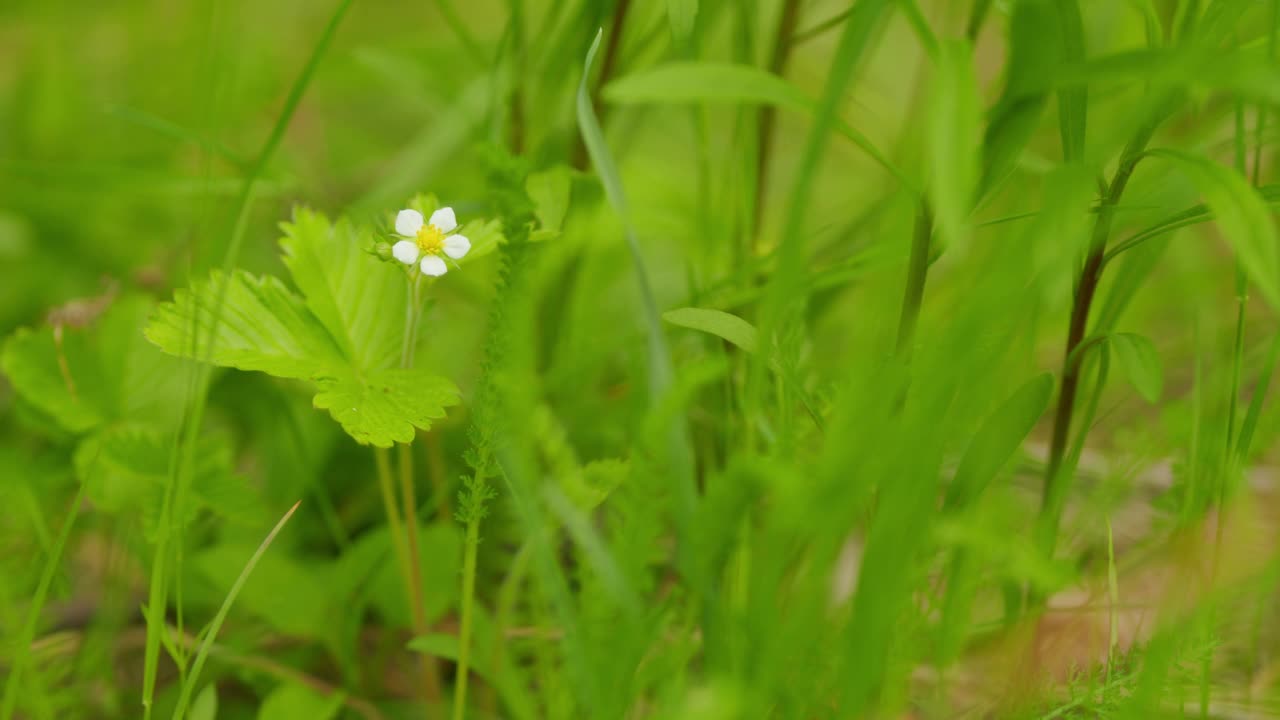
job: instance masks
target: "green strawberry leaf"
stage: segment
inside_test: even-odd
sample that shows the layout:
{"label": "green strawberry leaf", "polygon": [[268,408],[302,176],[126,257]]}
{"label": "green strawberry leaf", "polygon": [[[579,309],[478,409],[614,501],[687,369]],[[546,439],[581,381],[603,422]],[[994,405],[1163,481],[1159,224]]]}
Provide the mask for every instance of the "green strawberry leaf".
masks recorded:
{"label": "green strawberry leaf", "polygon": [[201,341],[208,337],[219,287],[223,284],[221,273],[215,271],[208,280],[176,293],[173,302],[162,304],[145,333],[147,338],[165,352],[180,357],[206,359],[215,365],[266,373],[277,377],[311,379],[347,365],[341,351],[324,327],[308,309],[303,299],[294,294],[279,280],[270,276],[259,278],[242,271],[235,271],[226,282],[226,296],[221,319],[210,349],[195,351],[190,333],[194,326]]}
{"label": "green strawberry leaf", "polygon": [[449,380],[420,370],[392,368],[361,377],[323,378],[313,404],[318,408],[327,409],[349,435],[362,444],[388,448],[395,442],[409,443],[414,438],[414,428],[428,429],[434,421],[445,417],[445,408],[458,402],[458,390]]}
{"label": "green strawberry leaf", "polygon": [[[176,294],[173,302],[162,305],[145,335],[168,354],[206,360],[217,365],[310,381],[315,387],[314,407],[327,410],[357,442],[382,447],[413,440],[415,428],[426,430],[458,401],[458,390],[449,380],[417,370],[391,368],[402,342],[407,283],[399,267],[372,258],[363,250],[369,243],[344,219],[334,224],[322,215],[300,208],[283,228],[286,236],[281,240],[284,259],[302,295],[296,294],[274,277],[259,278],[238,270],[226,280],[222,316],[209,348],[193,348],[191,329],[203,340],[208,337],[223,276],[215,272],[208,281]],[[409,205],[427,214],[439,205],[431,196],[420,196]],[[481,237],[493,223],[479,225]],[[498,243],[495,230],[486,242]]]}
{"label": "green strawberry leaf", "polygon": [[152,309],[150,301],[137,295],[120,298],[96,320],[84,327],[63,326],[59,345],[54,327],[20,328],[7,340],[0,355],[0,365],[21,398],[70,433],[79,434],[113,421],[152,422],[164,427],[175,422],[180,409],[174,401],[181,391],[182,374],[176,362],[145,342],[140,331]]}
{"label": "green strawberry leaf", "polygon": [[362,248],[366,243],[345,219],[333,225],[322,215],[303,209],[295,210],[293,223],[281,223],[285,235],[280,242],[284,260],[303,295],[307,306],[336,342],[343,355],[358,369],[371,370],[390,366],[399,358],[407,285],[401,278],[402,272],[391,264],[372,262]]}
{"label": "green strawberry leaf", "polygon": [[[157,529],[168,468],[171,440],[164,432],[144,424],[116,424],[103,427],[80,442],[73,457],[76,475],[84,485],[87,499],[99,510],[111,513],[141,510],[144,528],[149,536]],[[227,438],[221,435],[203,435],[198,442],[192,491],[195,502],[188,505],[188,522],[203,507],[224,518],[248,525],[259,525],[268,519],[259,495],[245,479],[234,473],[232,450]]]}

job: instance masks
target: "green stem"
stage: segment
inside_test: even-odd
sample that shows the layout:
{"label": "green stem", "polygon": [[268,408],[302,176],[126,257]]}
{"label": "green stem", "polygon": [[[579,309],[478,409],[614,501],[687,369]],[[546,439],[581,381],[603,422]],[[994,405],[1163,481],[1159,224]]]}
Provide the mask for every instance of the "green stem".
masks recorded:
{"label": "green stem", "polygon": [[380,490],[397,559],[400,569],[400,573],[405,586],[406,598],[411,607],[415,606],[415,597],[410,580],[409,554],[406,544],[406,535],[396,501],[389,454],[386,448],[375,448],[375,458]]}
{"label": "green stem", "polygon": [[933,223],[931,211],[927,204],[922,202],[916,219],[908,265],[908,273],[901,310],[896,345],[896,351],[899,358],[905,361],[910,358],[923,297],[929,262],[929,257]]}
{"label": "green stem", "polygon": [[[404,518],[403,529],[392,528],[392,532],[402,539],[406,559],[402,566],[402,578],[409,590],[408,594],[414,635],[419,636],[427,634],[429,627],[426,619],[421,576],[421,558],[416,493],[413,475],[413,455],[410,443],[397,444],[400,494]],[[405,369],[412,368],[421,309],[421,275],[414,272],[407,296],[400,366]],[[419,657],[422,674],[422,694],[430,715],[434,714],[433,707],[441,699],[441,689],[436,660],[433,656],[423,655]]]}
{"label": "green stem", "polygon": [[480,513],[471,513],[467,526],[464,556],[463,579],[460,618],[458,658],[453,703],[453,720],[461,720],[465,717],[466,697],[468,681],[473,617],[474,595]]}

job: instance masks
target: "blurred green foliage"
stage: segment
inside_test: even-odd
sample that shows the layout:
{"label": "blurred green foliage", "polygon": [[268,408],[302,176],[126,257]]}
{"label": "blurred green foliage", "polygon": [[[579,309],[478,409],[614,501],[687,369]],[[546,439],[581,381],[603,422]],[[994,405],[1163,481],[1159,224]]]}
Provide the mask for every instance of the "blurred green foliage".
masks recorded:
{"label": "blurred green foliage", "polygon": [[[1279,14],[1276,0],[490,0],[432,3],[10,0],[0,13],[0,718],[442,718],[470,674],[454,718],[1280,717],[1280,635],[1274,391],[1280,270],[1275,224]],[[385,258],[396,210],[453,207],[473,250],[430,282]],[[409,483],[393,490],[382,449],[395,445]]]}

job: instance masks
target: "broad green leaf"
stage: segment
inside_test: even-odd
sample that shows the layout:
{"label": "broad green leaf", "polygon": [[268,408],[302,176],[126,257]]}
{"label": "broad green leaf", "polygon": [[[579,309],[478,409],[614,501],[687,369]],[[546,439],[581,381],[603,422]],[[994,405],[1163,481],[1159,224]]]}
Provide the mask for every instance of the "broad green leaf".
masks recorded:
{"label": "broad green leaf", "polygon": [[[226,283],[226,298],[222,318],[207,355],[209,361],[216,365],[263,372],[279,377],[309,379],[324,375],[347,365],[340,349],[323,325],[308,309],[303,299],[294,294],[280,281],[270,276],[260,278],[236,270]],[[198,314],[197,337],[208,337],[220,274],[216,271],[209,280],[176,292],[174,302],[162,304],[146,330],[146,337],[167,353],[182,357],[205,358],[205,347],[193,352],[189,335],[193,316]],[[375,263],[366,256],[364,263]]]}
{"label": "broad green leaf", "polygon": [[78,447],[73,458],[78,479],[85,485],[86,496],[97,509],[105,512],[136,511],[149,505],[158,504],[167,474],[169,457],[165,438],[161,433],[138,427],[116,426],[107,428],[85,439]]}
{"label": "broad green leaf", "polygon": [[1133,386],[1143,398],[1152,403],[1157,402],[1162,392],[1163,378],[1162,367],[1158,354],[1150,340],[1142,336],[1129,333],[1119,333],[1108,336],[1108,342],[1117,359]]}
{"label": "broad green leaf", "polygon": [[663,319],[672,324],[697,330],[715,335],[749,352],[756,352],[759,346],[758,333],[754,326],[737,316],[718,310],[688,307],[668,311],[663,314]]}
{"label": "broad green leaf", "polygon": [[312,313],[328,331],[346,358],[359,370],[374,370],[390,366],[398,359],[402,338],[407,286],[399,268],[387,263],[372,262],[363,249],[364,244],[346,219],[333,224],[322,215],[303,208],[295,209],[292,222],[280,225],[285,235],[280,241],[284,261]]}
{"label": "broad green leaf", "polygon": [[339,691],[326,697],[306,686],[292,682],[288,682],[279,686],[266,697],[259,709],[257,716],[259,720],[330,720],[336,717],[346,698],[345,692]]}
{"label": "broad green leaf", "polygon": [[526,180],[526,191],[535,204],[535,213],[538,220],[540,230],[558,232],[561,228],[569,207],[571,190],[571,170],[562,164],[546,170],[530,174]]}
{"label": "broad green leaf", "polygon": [[[75,450],[73,461],[77,477],[84,486],[86,498],[100,511],[110,513],[135,513],[148,537],[152,537],[159,527],[165,484],[169,477],[169,465],[172,440],[167,431],[145,424],[114,423],[98,429],[84,438]],[[227,437],[219,434],[206,434],[198,439],[191,489],[193,502],[187,504],[185,517],[180,520],[183,525],[204,508],[223,518],[244,525],[259,525],[269,519],[257,490],[246,480],[234,472],[233,453]]]}
{"label": "broad green leaf", "polygon": [[941,239],[948,244],[960,243],[967,238],[969,229],[968,220],[978,179],[981,112],[971,48],[965,41],[946,41],[940,47],[930,91],[928,121],[928,147],[932,175],[929,186],[936,221]]}
{"label": "broad green leaf", "polygon": [[1024,384],[994,412],[986,418],[966,449],[947,494],[946,505],[951,510],[960,509],[979,496],[1025,439],[1047,407],[1053,390],[1053,377],[1043,373]]}
{"label": "broad green leaf", "polygon": [[[105,386],[88,340],[82,332],[65,330],[60,354],[51,328],[36,329],[20,328],[6,340],[0,365],[19,395],[30,404],[53,419],[61,427],[71,432],[84,432],[103,422],[109,413],[109,400],[101,394]],[[61,371],[65,360],[66,372]]]}
{"label": "broad green leaf", "polygon": [[[385,525],[360,535],[344,553],[333,568],[330,592],[339,602],[347,603],[363,597],[389,622],[402,626],[410,626],[411,614],[405,602],[405,594],[389,530]],[[424,611],[428,622],[434,622],[457,605],[463,543],[462,531],[454,524],[431,524],[419,526],[420,568],[423,590]]]}
{"label": "broad green leaf", "polygon": [[19,329],[7,340],[0,355],[0,365],[21,398],[71,433],[82,433],[105,422],[122,420],[170,425],[177,419],[182,377],[179,364],[144,341],[141,332],[153,307],[149,300],[135,295],[118,299],[102,316],[85,327],[63,327],[60,350],[53,328]]}
{"label": "broad green leaf", "polygon": [[[614,81],[605,87],[603,95],[607,101],[620,104],[652,103],[681,104],[706,102],[763,104],[811,114],[817,111],[817,102],[787,80],[754,66],[730,63],[695,61],[677,61],[629,75]],[[832,119],[834,128],[897,178],[912,187],[913,183],[867,137],[835,115]]]}
{"label": "broad green leaf", "polygon": [[456,404],[459,399],[458,389],[448,380],[421,370],[392,368],[360,376],[349,374],[320,380],[314,402],[317,408],[328,409],[348,434],[362,444],[371,444],[378,447],[389,447],[395,442],[407,443],[413,440],[416,429],[428,430],[434,421],[445,417],[445,408]]}
{"label": "broad green leaf", "polygon": [[217,720],[218,701],[216,683],[211,682],[196,698],[192,705],[188,716],[189,720]]}
{"label": "broad green leaf", "polygon": [[1280,252],[1277,248],[1277,234],[1270,210],[1258,192],[1234,169],[1199,156],[1173,150],[1152,150],[1149,154],[1171,160],[1197,186],[1206,204],[1213,212],[1222,233],[1231,244],[1247,274],[1273,309],[1280,309]]}

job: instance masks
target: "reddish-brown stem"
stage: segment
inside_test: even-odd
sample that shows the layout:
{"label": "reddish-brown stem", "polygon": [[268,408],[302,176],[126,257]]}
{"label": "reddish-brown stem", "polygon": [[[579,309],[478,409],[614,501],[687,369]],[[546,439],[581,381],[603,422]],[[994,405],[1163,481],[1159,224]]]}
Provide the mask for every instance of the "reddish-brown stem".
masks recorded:
{"label": "reddish-brown stem", "polygon": [[[772,143],[776,119],[776,110],[774,106],[765,103],[760,110],[757,146],[755,187],[753,216],[755,232],[759,232],[763,215],[764,197],[767,189]],[[800,4],[799,0],[785,0],[780,14],[777,31],[769,62],[769,70],[772,74],[780,76],[785,72],[793,44],[793,39],[798,21]]]}
{"label": "reddish-brown stem", "polygon": [[1076,352],[1085,338],[1090,310],[1102,275],[1106,248],[1117,204],[1155,127],[1151,125],[1128,146],[1115,175],[1103,194],[1097,213],[1086,260],[1081,272],[1072,308],[1063,360],[1059,398],[1055,414],[1041,509],[1041,538],[1045,545],[1044,550],[1051,553],[1055,543],[1062,502],[1067,486],[1063,479],[1063,465],[1068,445],[1083,362]]}

